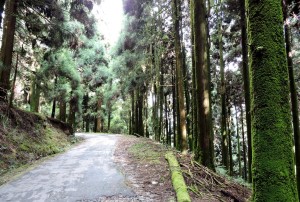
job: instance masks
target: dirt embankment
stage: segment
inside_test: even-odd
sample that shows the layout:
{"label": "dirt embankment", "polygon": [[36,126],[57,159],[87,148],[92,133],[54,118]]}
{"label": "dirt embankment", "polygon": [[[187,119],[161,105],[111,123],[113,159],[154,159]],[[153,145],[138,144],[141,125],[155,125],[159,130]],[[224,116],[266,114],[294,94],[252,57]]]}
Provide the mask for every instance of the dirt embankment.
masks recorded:
{"label": "dirt embankment", "polygon": [[[138,138],[131,136],[124,136],[119,140],[115,154],[115,158],[126,176],[128,181],[128,185],[132,187],[139,197],[129,200],[122,199],[125,201],[175,201],[176,196],[172,186],[170,171],[169,165],[165,159],[165,153],[172,150],[172,149],[148,139],[144,138]],[[191,155],[187,155],[183,156],[173,150],[177,157],[192,201],[197,202],[231,201],[242,202],[249,200],[251,193],[251,189],[233,181],[210,170],[194,161]],[[110,197],[107,201],[113,200]]]}
{"label": "dirt embankment", "polygon": [[64,151],[66,147],[67,147],[76,141],[72,135],[73,133],[72,128],[66,124],[57,120],[44,117],[38,114],[32,113],[17,109],[12,108],[8,108],[6,104],[0,102],[0,176],[11,170],[35,161],[43,157],[58,153]]}

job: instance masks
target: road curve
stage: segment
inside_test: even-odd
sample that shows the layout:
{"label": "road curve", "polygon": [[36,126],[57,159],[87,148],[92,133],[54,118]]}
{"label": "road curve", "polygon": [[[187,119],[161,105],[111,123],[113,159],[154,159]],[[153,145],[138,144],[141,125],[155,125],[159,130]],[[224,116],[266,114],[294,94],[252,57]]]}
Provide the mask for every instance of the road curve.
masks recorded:
{"label": "road curve", "polygon": [[113,155],[118,135],[105,135],[85,134],[81,133],[76,135],[85,137],[86,141],[68,151],[49,160],[43,163],[33,170],[28,172],[15,181],[5,184],[0,187],[0,201],[4,202],[8,201],[13,202],[46,202],[51,201],[62,202],[85,201],[97,201],[98,198],[105,196],[115,196],[117,195],[130,197],[135,195],[130,188],[126,186],[124,176],[121,174],[113,160]]}

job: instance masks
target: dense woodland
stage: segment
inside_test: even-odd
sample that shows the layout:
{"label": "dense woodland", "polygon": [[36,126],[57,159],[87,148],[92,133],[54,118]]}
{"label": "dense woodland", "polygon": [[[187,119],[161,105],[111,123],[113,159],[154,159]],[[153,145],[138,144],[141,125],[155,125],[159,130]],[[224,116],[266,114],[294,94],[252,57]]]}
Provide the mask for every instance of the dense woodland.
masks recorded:
{"label": "dense woodland", "polygon": [[298,0],[204,0],[123,0],[124,14],[124,27],[116,44],[108,44],[96,25],[97,21],[91,10],[102,1],[84,0],[7,0],[0,3],[0,12],[4,18],[1,24],[2,42],[0,58],[1,62],[0,77],[0,99],[11,107],[44,114],[70,124],[76,131],[95,132],[124,133],[151,138],[175,148],[185,154],[191,151],[197,161],[209,168],[253,183],[253,201],[298,201],[300,186],[300,143],[298,106],[300,81],[299,65],[300,61],[300,16],[299,12],[300,4]]}

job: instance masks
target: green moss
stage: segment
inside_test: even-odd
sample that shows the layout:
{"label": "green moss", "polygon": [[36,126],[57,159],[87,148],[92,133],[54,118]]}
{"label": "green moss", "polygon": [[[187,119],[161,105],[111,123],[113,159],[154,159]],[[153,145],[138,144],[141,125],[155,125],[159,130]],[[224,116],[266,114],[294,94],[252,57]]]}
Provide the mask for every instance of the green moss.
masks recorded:
{"label": "green moss", "polygon": [[248,18],[248,28],[250,63],[251,104],[252,120],[253,162],[252,166],[253,170],[253,201],[298,201],[298,197],[295,180],[294,169],[294,155],[292,149],[293,145],[292,138],[291,121],[289,101],[289,88],[287,66],[283,32],[283,18],[282,14],[281,1],[267,0],[265,1],[247,0]]}
{"label": "green moss", "polygon": [[180,166],[176,158],[171,151],[165,155],[165,158],[168,160],[171,172],[173,186],[176,193],[177,199],[178,202],[190,202],[191,200],[188,193],[186,184],[185,183],[180,167]]}

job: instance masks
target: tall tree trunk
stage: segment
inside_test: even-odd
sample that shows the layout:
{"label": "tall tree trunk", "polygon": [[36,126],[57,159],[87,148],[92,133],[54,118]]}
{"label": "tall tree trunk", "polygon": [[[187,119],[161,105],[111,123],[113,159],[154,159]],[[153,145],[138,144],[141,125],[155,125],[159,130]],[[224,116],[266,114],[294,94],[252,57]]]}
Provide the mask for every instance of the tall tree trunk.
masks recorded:
{"label": "tall tree trunk", "polygon": [[[56,100],[57,102],[56,98],[56,96],[53,100],[52,110],[51,117],[51,118],[55,118],[56,106]],[[58,80],[57,76],[55,76],[55,80],[54,85],[56,90],[57,82],[57,78]]]}
{"label": "tall tree trunk", "polygon": [[295,176],[295,166],[293,148],[292,125],[290,113],[289,94],[288,71],[284,40],[283,25],[282,2],[270,0],[265,1],[247,0],[248,26],[250,64],[251,100],[253,159],[252,165],[253,171],[253,201],[298,201],[297,186]]}
{"label": "tall tree trunk", "polygon": [[186,112],[184,104],[184,92],[183,73],[182,54],[180,37],[179,28],[180,30],[179,23],[179,16],[181,15],[179,12],[179,8],[181,5],[180,0],[174,0],[172,1],[173,11],[174,30],[175,38],[175,44],[176,64],[176,68],[178,92],[179,117],[180,128],[181,146],[181,151],[183,154],[187,154],[188,150],[186,118]]}
{"label": "tall tree trunk", "polygon": [[244,167],[244,178],[247,182],[247,165],[246,150],[245,132],[244,131],[244,115],[243,110],[244,112],[242,105],[240,107],[241,111],[241,115],[242,133],[243,149],[243,153]]}
{"label": "tall tree trunk", "polygon": [[4,11],[5,0],[1,0],[3,1],[0,1],[0,28],[2,28],[2,15]]}
{"label": "tall tree trunk", "polygon": [[101,132],[102,126],[102,116],[100,115],[101,111],[102,102],[102,98],[101,95],[98,99],[97,104],[97,111],[96,124],[97,122],[96,127],[96,132]]}
{"label": "tall tree trunk", "polygon": [[19,57],[19,53],[17,53],[15,68],[14,76],[13,80],[13,84],[11,89],[11,93],[9,101],[9,107],[10,109],[13,105],[14,96],[15,90],[15,85],[17,76],[18,68]]}
{"label": "tall tree trunk", "polygon": [[134,114],[135,108],[135,95],[134,90],[132,90],[131,95],[131,134],[132,136],[135,132],[135,112]]}
{"label": "tall tree trunk", "polygon": [[59,109],[60,107],[59,115],[59,119],[64,122],[66,121],[66,106],[67,108],[66,103],[62,98],[60,101],[60,104]]}
{"label": "tall tree trunk", "polygon": [[173,116],[173,142],[174,148],[177,148],[177,144],[176,140],[177,135],[176,131],[177,126],[176,122],[177,118],[177,101],[176,96],[177,98],[176,87],[176,78],[175,73],[176,71],[174,65],[172,65],[172,96]]}
{"label": "tall tree trunk", "polygon": [[225,67],[223,55],[223,37],[222,22],[223,16],[222,7],[222,3],[223,2],[219,1],[220,5],[220,9],[219,9],[221,14],[217,16],[218,18],[218,36],[219,48],[220,64],[221,84],[221,111],[222,109],[221,116],[221,130],[222,144],[221,142],[222,150],[222,163],[226,168],[228,171],[228,139],[226,123],[227,118],[226,105],[226,92],[225,79],[225,75],[224,71]]}
{"label": "tall tree trunk", "polygon": [[72,92],[71,94],[71,98],[69,102],[69,113],[68,122],[70,125],[74,130],[75,132],[76,128],[76,120],[75,120],[77,108],[77,98],[72,96]]}
{"label": "tall tree trunk", "polygon": [[237,143],[238,144],[237,147],[238,162],[239,170],[239,176],[242,176],[242,172],[241,159],[241,154],[240,141],[239,126],[239,122],[237,109],[236,102],[234,106],[235,108],[236,127]]}
{"label": "tall tree trunk", "polygon": [[[299,121],[298,102],[297,91],[295,83],[294,74],[293,62],[291,54],[291,31],[287,22],[284,24],[285,32],[285,38],[286,50],[288,69],[291,99],[291,104],[292,110],[294,139],[295,149],[296,172],[296,176],[298,192],[298,196],[300,197],[300,140]],[[287,4],[286,0],[284,0],[284,8],[283,6],[284,17],[285,21],[288,17],[288,11]]]}
{"label": "tall tree trunk", "polygon": [[36,82],[38,82],[35,75],[33,75],[31,83],[30,100],[30,111],[33,112],[39,112],[39,108],[40,94],[40,88],[38,83]]}
{"label": "tall tree trunk", "polygon": [[17,4],[17,0],[9,0],[6,2],[5,9],[5,15],[3,33],[2,40],[2,44],[0,58],[0,62],[2,67],[0,69],[0,100],[2,100],[6,101],[7,97],[8,90],[10,89],[10,78],[12,59],[14,43],[14,39],[16,23]]}
{"label": "tall tree trunk", "polygon": [[231,118],[232,120],[231,114],[231,110],[229,105],[228,110],[227,126],[228,132],[228,139],[229,155],[229,175],[232,176],[233,176],[233,160],[232,143],[232,132],[231,128],[232,124]]}
{"label": "tall tree trunk", "polygon": [[209,141],[212,141],[212,128],[210,98],[210,82],[209,78],[210,70],[207,61],[207,29],[206,12],[204,0],[194,0],[194,12],[194,18],[195,44],[195,65],[197,78],[197,82],[198,106],[199,119],[198,124],[198,128],[200,152],[200,162],[205,166],[211,169],[214,169],[213,155],[211,148],[212,143]]}
{"label": "tall tree trunk", "polygon": [[240,9],[241,21],[242,43],[242,69],[244,85],[245,102],[246,110],[246,125],[247,129],[248,155],[248,180],[251,184],[252,180],[252,142],[251,127],[251,123],[250,102],[250,84],[249,77],[248,56],[248,41],[246,25],[246,17],[245,4],[245,0],[240,0]]}
{"label": "tall tree trunk", "polygon": [[[195,150],[197,147],[197,111],[198,113],[197,106],[197,102],[196,83],[196,78],[195,59],[194,48],[191,49],[192,58],[191,56],[192,62],[192,145],[190,148],[191,151],[195,151]],[[191,9],[190,13],[191,27],[191,44],[193,48],[194,46],[195,41],[194,32],[194,9]],[[190,0],[190,7],[193,8],[194,8],[194,0]],[[195,152],[196,154],[198,153],[196,152]]]}
{"label": "tall tree trunk", "polygon": [[144,128],[143,114],[144,102],[144,92],[139,90],[138,96],[139,94],[138,101],[138,115],[139,119],[138,126],[139,129],[138,134],[142,136],[144,136],[145,135]]}

